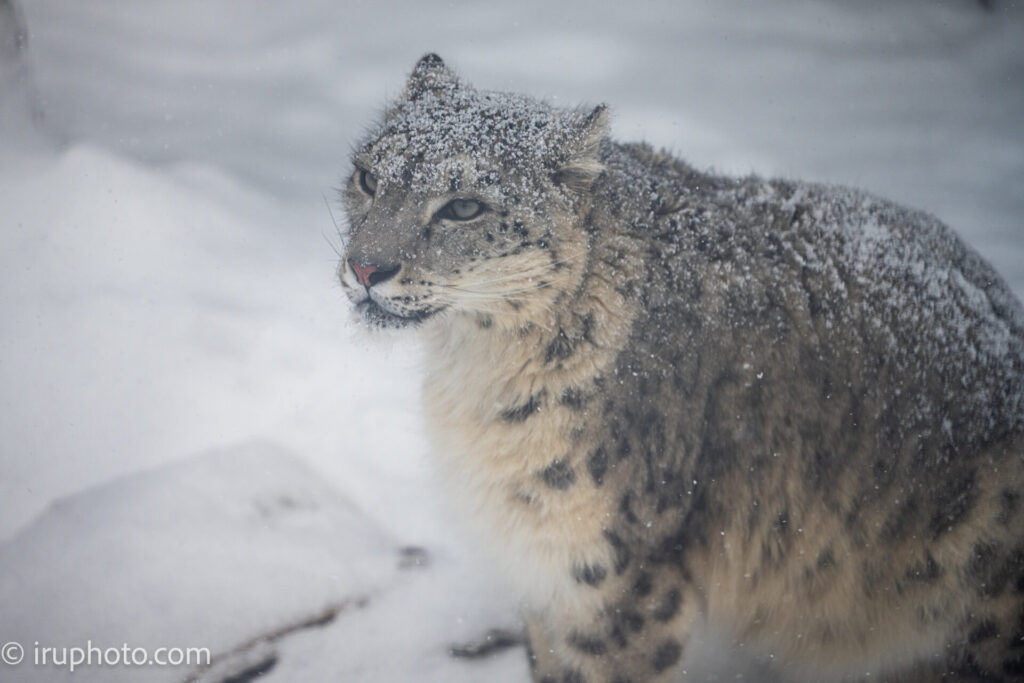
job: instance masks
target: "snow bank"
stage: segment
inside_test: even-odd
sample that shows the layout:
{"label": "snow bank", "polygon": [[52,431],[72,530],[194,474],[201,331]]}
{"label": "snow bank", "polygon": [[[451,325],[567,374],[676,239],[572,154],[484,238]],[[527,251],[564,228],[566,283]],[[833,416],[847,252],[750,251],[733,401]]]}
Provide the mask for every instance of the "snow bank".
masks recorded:
{"label": "snow bank", "polygon": [[[248,641],[322,614],[329,609],[350,610],[363,602],[370,603],[397,578],[398,543],[363,512],[345,500],[290,454],[267,443],[256,442],[233,449],[209,453],[171,466],[118,479],[56,502],[38,519],[0,547],[0,602],[4,607],[1,639],[16,640],[26,647],[84,647],[88,640],[100,647],[190,647],[209,648],[214,656],[232,651]],[[83,667],[73,679],[102,681],[183,680],[183,672],[169,667]],[[19,681],[70,681],[73,675],[59,667],[27,666],[18,669]]]}

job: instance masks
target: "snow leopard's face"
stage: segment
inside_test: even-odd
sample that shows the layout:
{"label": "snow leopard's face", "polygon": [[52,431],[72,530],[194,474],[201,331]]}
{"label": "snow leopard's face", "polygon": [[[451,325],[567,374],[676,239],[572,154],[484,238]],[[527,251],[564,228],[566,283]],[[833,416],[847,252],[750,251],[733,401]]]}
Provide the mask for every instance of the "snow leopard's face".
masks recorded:
{"label": "snow leopard's face", "polygon": [[590,183],[600,171],[595,152],[605,127],[603,107],[589,116],[557,109],[520,96],[477,91],[459,82],[436,56],[428,55],[418,63],[403,97],[389,109],[381,126],[356,150],[344,198],[351,232],[339,273],[343,289],[369,323],[395,327],[422,321],[442,313],[475,315],[482,324],[513,323],[538,307],[547,306],[579,279],[587,241],[581,226]]}

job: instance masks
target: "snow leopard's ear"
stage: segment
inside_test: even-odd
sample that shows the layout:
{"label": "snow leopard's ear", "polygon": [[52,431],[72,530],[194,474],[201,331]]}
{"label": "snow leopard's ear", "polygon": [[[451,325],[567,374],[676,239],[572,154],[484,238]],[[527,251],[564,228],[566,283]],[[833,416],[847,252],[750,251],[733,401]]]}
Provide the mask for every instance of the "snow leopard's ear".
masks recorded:
{"label": "snow leopard's ear", "polygon": [[554,181],[565,186],[569,189],[581,193],[587,192],[594,181],[604,169],[599,157],[600,145],[607,133],[609,115],[607,105],[601,104],[575,124],[571,135],[566,145],[567,159],[555,172],[553,177]]}
{"label": "snow leopard's ear", "polygon": [[439,97],[458,86],[459,82],[457,78],[447,67],[439,56],[434,53],[428,53],[418,61],[408,79],[404,94],[405,100],[414,101],[420,98],[430,91]]}

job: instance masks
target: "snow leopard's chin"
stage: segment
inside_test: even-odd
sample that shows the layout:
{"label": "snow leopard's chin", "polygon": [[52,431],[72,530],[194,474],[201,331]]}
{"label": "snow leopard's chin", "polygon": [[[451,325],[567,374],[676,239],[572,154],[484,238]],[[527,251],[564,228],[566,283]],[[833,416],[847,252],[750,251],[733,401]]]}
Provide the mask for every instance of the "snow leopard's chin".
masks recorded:
{"label": "snow leopard's chin", "polygon": [[440,310],[428,310],[416,312],[409,315],[400,315],[390,312],[371,299],[368,298],[356,304],[356,310],[366,324],[372,328],[396,329],[418,325],[435,315]]}

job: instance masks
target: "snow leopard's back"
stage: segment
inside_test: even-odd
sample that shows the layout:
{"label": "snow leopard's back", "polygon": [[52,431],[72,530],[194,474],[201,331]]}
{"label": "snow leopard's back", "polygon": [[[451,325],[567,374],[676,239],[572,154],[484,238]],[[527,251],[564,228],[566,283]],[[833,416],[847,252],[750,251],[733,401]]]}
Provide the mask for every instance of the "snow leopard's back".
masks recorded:
{"label": "snow leopard's back", "polygon": [[[1024,477],[1024,314],[996,272],[936,219],[853,190],[797,183],[711,178],[641,146],[607,147],[608,187],[595,190],[605,201],[609,226],[639,238],[647,269],[629,285],[642,307],[602,400],[609,422],[598,439],[639,457],[622,478],[635,516],[662,519],[673,508],[681,513],[664,528],[674,548],[688,571],[702,575],[705,611],[749,647],[783,656],[808,680],[838,677],[859,667],[885,671],[948,647],[961,678],[973,668],[1011,680],[1024,675],[1024,518],[1019,505]],[[646,185],[657,189],[645,197],[623,189]]]}

